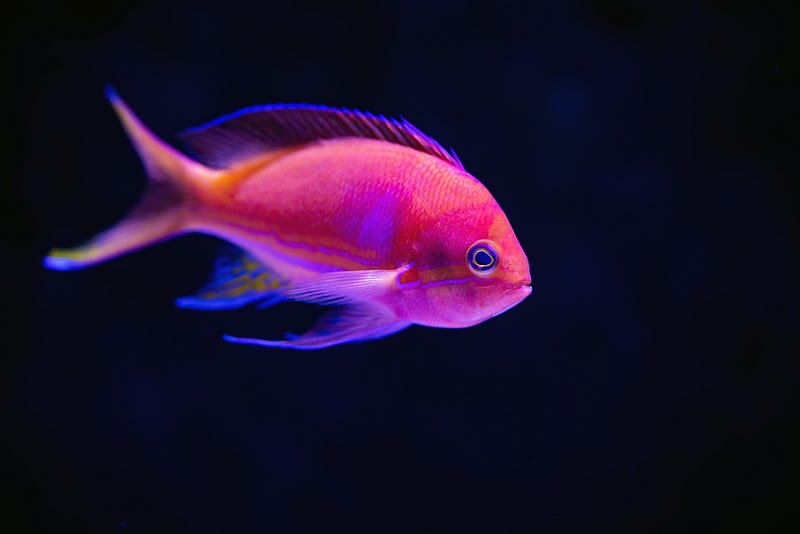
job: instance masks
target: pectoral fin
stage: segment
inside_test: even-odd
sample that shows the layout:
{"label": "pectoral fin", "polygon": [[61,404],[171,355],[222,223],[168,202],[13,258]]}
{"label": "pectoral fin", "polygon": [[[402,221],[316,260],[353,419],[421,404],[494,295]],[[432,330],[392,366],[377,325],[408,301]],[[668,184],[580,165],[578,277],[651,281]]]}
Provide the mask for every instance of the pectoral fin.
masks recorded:
{"label": "pectoral fin", "polygon": [[408,327],[412,324],[398,318],[381,306],[365,304],[350,304],[333,310],[323,315],[311,329],[300,336],[288,335],[286,340],[267,340],[224,336],[225,340],[236,343],[251,344],[264,346],[305,350],[319,349],[339,344],[359,342],[384,337]]}
{"label": "pectoral fin", "polygon": [[339,271],[323,273],[310,280],[288,286],[283,293],[285,298],[318,304],[339,304],[353,302],[371,302],[397,289],[397,278],[407,270],[408,266],[392,270],[371,270]]}

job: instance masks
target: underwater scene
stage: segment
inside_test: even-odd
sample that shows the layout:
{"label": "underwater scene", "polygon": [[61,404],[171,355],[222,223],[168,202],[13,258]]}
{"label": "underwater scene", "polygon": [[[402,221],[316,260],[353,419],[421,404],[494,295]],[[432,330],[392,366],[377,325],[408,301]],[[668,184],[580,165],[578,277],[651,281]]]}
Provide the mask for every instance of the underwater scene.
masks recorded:
{"label": "underwater scene", "polygon": [[11,8],[6,43],[10,162],[2,193],[6,322],[3,360],[3,532],[796,532],[800,477],[798,399],[798,118],[800,114],[800,7],[781,2],[404,2],[232,1],[117,2],[47,0]]}

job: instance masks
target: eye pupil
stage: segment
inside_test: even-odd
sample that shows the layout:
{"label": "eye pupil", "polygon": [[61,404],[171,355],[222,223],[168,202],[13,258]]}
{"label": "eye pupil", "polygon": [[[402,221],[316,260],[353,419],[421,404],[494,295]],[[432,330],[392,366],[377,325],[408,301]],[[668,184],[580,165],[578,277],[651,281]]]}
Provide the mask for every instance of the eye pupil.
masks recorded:
{"label": "eye pupil", "polygon": [[494,260],[490,254],[484,249],[480,249],[475,252],[474,257],[474,262],[477,267],[481,267],[485,268],[490,266],[493,264]]}

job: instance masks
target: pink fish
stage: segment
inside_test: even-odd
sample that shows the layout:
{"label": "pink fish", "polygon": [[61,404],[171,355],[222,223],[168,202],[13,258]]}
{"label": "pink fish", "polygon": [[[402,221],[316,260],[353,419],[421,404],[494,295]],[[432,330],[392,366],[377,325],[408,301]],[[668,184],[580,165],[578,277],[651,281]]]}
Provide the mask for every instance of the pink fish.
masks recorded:
{"label": "pink fish", "polygon": [[150,181],[142,199],[125,219],[76,249],[53,249],[45,259],[46,266],[60,270],[84,268],[186,232],[200,232],[223,238],[242,249],[242,257],[219,266],[215,281],[195,295],[177,300],[178,306],[200,309],[228,309],[250,304],[271,305],[287,299],[334,306],[307,333],[275,341],[225,336],[229,341],[295,349],[313,349],[383,337],[414,324],[448,328],[470,327],[510,309],[531,293],[529,263],[503,211],[486,188],[464,169],[458,158],[409,123],[349,110],[305,105],[277,105],[245,109],[184,133],[182,137],[197,157],[193,160],[163,142],[145,127],[115,92],[108,90],[108,96],[143,163]]}

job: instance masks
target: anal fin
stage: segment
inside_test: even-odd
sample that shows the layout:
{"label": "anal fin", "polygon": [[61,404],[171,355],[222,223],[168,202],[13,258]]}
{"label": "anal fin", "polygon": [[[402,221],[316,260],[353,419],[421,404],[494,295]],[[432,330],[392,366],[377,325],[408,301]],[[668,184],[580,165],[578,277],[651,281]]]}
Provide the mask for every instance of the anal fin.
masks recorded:
{"label": "anal fin", "polygon": [[204,310],[217,310],[238,308],[256,302],[261,309],[285,300],[281,292],[283,281],[260,262],[244,252],[240,257],[234,258],[229,255],[223,255],[217,261],[214,281],[203,288],[196,295],[180,298],[175,302],[179,307]]}

